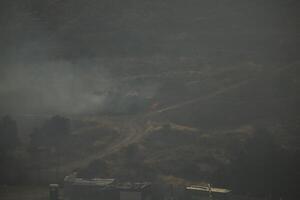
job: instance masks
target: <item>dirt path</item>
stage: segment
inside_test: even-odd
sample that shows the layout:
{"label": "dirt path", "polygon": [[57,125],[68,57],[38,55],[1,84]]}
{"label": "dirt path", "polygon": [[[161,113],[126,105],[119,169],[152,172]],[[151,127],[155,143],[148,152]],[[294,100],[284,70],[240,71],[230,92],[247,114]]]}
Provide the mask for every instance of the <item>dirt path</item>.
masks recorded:
{"label": "dirt path", "polygon": [[[241,87],[257,80],[259,77],[246,80],[233,84],[232,85],[214,92],[210,94],[192,99],[188,101],[177,103],[179,104],[172,105],[153,112],[128,118],[123,124],[120,128],[122,137],[117,140],[113,142],[104,150],[98,153],[88,156],[80,161],[74,162],[64,166],[62,170],[64,172],[71,172],[73,169],[87,166],[91,161],[105,157],[114,153],[131,144],[139,142],[142,139],[150,132],[147,131],[146,122],[153,116],[154,116],[192,104],[211,99]],[[279,68],[268,75],[270,76],[277,76],[281,72],[289,69],[294,66],[285,66],[287,67]],[[124,118],[120,119],[124,121]]]}
{"label": "dirt path", "polygon": [[148,133],[145,124],[145,118],[143,117],[134,117],[130,119],[123,124],[120,128],[119,126],[121,137],[116,140],[110,144],[107,148],[95,154],[86,157],[80,160],[66,165],[61,168],[61,171],[67,173],[72,171],[73,169],[85,167],[91,162],[94,160],[103,158],[114,153],[119,151],[123,148],[131,144],[139,142]]}

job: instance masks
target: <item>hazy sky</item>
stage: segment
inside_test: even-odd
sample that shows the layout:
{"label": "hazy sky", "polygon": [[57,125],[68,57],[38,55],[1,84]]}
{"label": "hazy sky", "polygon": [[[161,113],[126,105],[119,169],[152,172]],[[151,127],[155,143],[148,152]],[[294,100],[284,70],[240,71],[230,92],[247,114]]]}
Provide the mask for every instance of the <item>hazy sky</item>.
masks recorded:
{"label": "hazy sky", "polygon": [[[254,0],[250,1],[232,0],[190,0],[186,1],[178,0],[147,0],[143,1],[133,0],[126,1],[118,0],[85,0],[44,0],[2,0],[0,4],[0,43],[1,49],[0,78],[0,105],[1,113],[17,112],[80,112],[101,109],[101,102],[105,101],[107,90],[112,90],[120,84],[119,78],[142,73],[171,70],[174,63],[184,60],[183,64],[201,66],[208,63],[213,64],[217,62],[235,63],[240,62],[252,62],[267,65],[275,63],[292,63],[298,61],[299,34],[299,0]],[[150,91],[147,95],[153,96],[157,83],[150,83],[144,86]]]}

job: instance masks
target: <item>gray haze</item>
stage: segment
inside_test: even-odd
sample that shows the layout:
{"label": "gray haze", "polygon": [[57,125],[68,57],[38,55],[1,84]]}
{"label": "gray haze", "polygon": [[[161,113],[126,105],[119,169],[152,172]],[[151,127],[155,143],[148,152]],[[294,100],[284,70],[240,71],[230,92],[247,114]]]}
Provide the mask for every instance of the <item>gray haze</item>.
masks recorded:
{"label": "gray haze", "polygon": [[[300,0],[0,0],[0,199],[49,199],[48,183],[64,183],[68,191],[76,171],[79,178],[114,178],[119,188],[119,183],[152,182],[154,187],[149,190],[155,200],[170,199],[188,200],[185,186],[203,184],[232,190],[232,199],[280,199],[289,200],[300,199],[300,136],[300,80],[299,38]],[[73,184],[79,189],[73,195],[79,199],[101,199],[102,191],[116,193],[112,186],[94,187],[81,190],[80,183]],[[209,187],[207,196],[215,198]]]}
{"label": "gray haze", "polygon": [[[139,80],[128,83],[126,80],[141,76],[157,77],[170,71],[181,72],[186,70],[199,72],[215,66],[249,65],[261,66],[265,69],[273,70],[274,63],[284,66],[295,63],[299,60],[298,56],[299,38],[298,30],[299,26],[299,2],[294,0],[255,0],[251,1],[229,0],[209,0],[201,1],[191,0],[187,1],[173,0],[154,1],[88,0],[43,1],[37,0],[1,0],[0,37],[1,53],[0,74],[0,113],[18,113],[23,114],[46,113],[65,113],[69,114],[101,111],[107,106],[112,93],[119,95],[137,95],[144,99],[151,99],[156,97],[158,91],[166,77]],[[185,82],[199,81],[199,75]]]}

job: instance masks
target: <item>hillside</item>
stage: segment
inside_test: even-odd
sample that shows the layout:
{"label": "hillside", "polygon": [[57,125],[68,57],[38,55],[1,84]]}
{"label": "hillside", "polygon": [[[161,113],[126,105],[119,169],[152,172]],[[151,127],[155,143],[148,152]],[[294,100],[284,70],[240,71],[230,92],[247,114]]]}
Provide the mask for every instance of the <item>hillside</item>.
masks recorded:
{"label": "hillside", "polygon": [[[2,150],[0,160],[4,163],[1,167],[3,178],[1,184],[40,184],[63,181],[63,177],[75,171],[82,177],[116,178],[126,181],[151,181],[157,184],[170,184],[176,186],[211,183],[215,185],[231,188],[237,194],[265,197],[271,194],[275,197],[286,197],[292,199],[300,195],[297,187],[299,183],[300,111],[298,105],[300,101],[299,62],[299,0],[254,0],[250,1],[232,0],[185,0],[146,0],[142,1],[132,0],[43,0],[2,0],[0,4],[0,45],[2,50],[0,56],[0,116],[8,122],[20,139],[13,150]],[[9,135],[4,121],[0,127],[0,133]]]}
{"label": "hillside", "polygon": [[[168,88],[167,83],[155,97],[156,102],[164,102],[164,104],[124,114],[109,113],[103,114],[94,114],[89,117],[85,116],[73,116],[73,130],[71,138],[65,143],[64,152],[61,156],[59,171],[61,176],[70,173],[74,170],[78,171],[80,176],[87,177],[116,177],[122,180],[140,180],[161,181],[174,184],[199,183],[213,183],[220,186],[231,187],[242,193],[250,189],[253,194],[260,195],[264,193],[258,182],[270,175],[279,180],[288,175],[287,172],[296,173],[299,149],[299,121],[296,103],[298,102],[298,87],[296,79],[298,69],[294,65],[281,68],[276,68],[266,77],[263,70],[254,72],[247,80],[238,77],[245,75],[237,69],[231,68],[227,70],[233,80],[219,79],[220,83],[210,80],[219,73],[205,74],[208,78],[201,81],[207,80],[205,93],[199,88],[199,93],[176,89],[176,98],[172,98],[172,88]],[[55,172],[56,164],[50,160],[45,163],[48,175]],[[294,179],[283,179],[294,195],[294,191],[290,184],[294,184],[298,180],[295,173]],[[243,177],[243,170],[249,170],[249,174],[256,173],[260,176]],[[268,181],[268,188],[272,189],[281,186]],[[157,80],[161,77],[167,82],[169,76],[148,76]],[[257,165],[260,161],[263,165],[262,172],[258,170]],[[241,159],[246,159],[247,167],[240,162]],[[180,77],[185,78],[186,73],[180,73]],[[223,78],[226,70],[220,70]],[[277,166],[275,171],[271,170],[272,166]],[[185,96],[177,96],[181,91]],[[273,87],[280,82],[280,87]],[[265,170],[269,170],[269,174],[265,174]],[[252,166],[255,171],[250,171]],[[233,76],[234,72],[239,75]],[[224,80],[229,82],[225,85]],[[249,189],[247,184],[251,185]]]}

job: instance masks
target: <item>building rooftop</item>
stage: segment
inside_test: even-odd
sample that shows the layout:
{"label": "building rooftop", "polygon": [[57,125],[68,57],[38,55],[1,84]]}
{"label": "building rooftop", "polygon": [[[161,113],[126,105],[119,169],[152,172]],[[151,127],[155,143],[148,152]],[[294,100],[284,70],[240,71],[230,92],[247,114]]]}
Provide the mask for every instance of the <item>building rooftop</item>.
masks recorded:
{"label": "building rooftop", "polygon": [[142,190],[152,185],[150,184],[152,183],[147,182],[143,182],[141,183],[120,183],[116,185],[116,189],[117,188],[121,190],[136,190],[134,191]]}
{"label": "building rooftop", "polygon": [[202,191],[206,192],[219,193],[225,193],[223,194],[228,193],[232,191],[227,189],[221,188],[216,188],[208,186],[203,186],[193,185],[185,188],[188,190]]}
{"label": "building rooftop", "polygon": [[77,178],[76,175],[69,175],[71,176],[66,176],[64,180],[67,184],[75,186],[96,186],[102,188],[113,188],[121,190],[125,190],[138,191],[142,190],[152,185],[148,182],[135,183],[125,182],[126,183],[115,181],[115,179],[109,179],[97,178],[89,179]]}
{"label": "building rooftop", "polygon": [[73,178],[72,185],[86,185],[93,186],[91,185],[96,186],[102,186],[102,187],[110,185],[114,183],[115,181],[115,179],[99,179],[101,178],[88,179],[88,180],[80,178],[75,178],[74,180]]}

